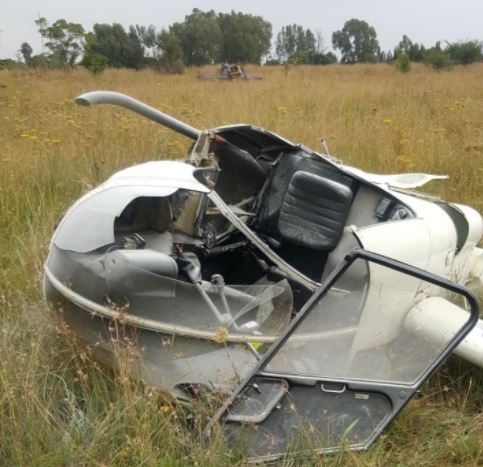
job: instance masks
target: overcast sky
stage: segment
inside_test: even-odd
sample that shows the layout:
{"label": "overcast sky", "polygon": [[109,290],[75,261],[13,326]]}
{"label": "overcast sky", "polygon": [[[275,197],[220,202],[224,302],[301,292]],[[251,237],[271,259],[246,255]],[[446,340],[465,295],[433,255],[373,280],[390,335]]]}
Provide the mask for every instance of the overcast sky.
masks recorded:
{"label": "overcast sky", "polygon": [[118,22],[126,26],[133,24],[147,25],[153,24],[158,28],[167,27],[174,22],[180,21],[196,7],[205,10],[213,9],[218,12],[229,12],[233,10],[262,16],[272,24],[274,36],[283,25],[297,23],[316,31],[321,30],[327,46],[331,45],[332,32],[341,28],[346,20],[353,18],[365,20],[376,29],[381,48],[385,50],[392,49],[405,33],[414,41],[432,45],[438,40],[451,42],[459,40],[472,39],[483,40],[483,0],[299,0],[287,2],[272,0],[197,0],[130,0],[126,2],[113,0],[0,0],[0,58],[14,58],[22,42],[29,42],[37,54],[41,52],[40,39],[33,22],[39,14],[52,22],[60,18],[82,24],[86,30],[91,30],[94,23],[107,23]]}

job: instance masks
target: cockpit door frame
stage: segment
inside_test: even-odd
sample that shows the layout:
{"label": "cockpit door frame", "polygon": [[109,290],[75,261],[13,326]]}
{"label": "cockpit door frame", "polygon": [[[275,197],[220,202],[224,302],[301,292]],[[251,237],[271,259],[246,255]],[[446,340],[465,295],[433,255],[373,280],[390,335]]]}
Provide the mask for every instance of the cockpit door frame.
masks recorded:
{"label": "cockpit door frame", "polygon": [[[268,411],[262,410],[247,417],[240,409],[240,401],[249,399],[246,394],[257,392],[261,407],[267,406],[269,411],[282,406],[281,401],[290,391],[289,387],[301,388],[306,387],[308,391],[315,386],[327,396],[340,397],[346,390],[351,394],[352,400],[372,397],[380,399],[378,410],[381,415],[370,435],[359,443],[350,443],[344,447],[356,450],[365,449],[372,444],[415,394],[420,387],[453,351],[478,322],[479,314],[479,303],[475,295],[468,289],[425,271],[401,262],[364,250],[356,249],[351,251],[314,294],[282,334],[271,346],[241,384],[237,387],[208,424],[204,434],[208,435],[216,428],[220,428],[226,436],[226,426],[230,428],[230,435],[246,426],[255,426],[268,416]],[[470,311],[466,321],[413,383],[402,384],[376,381],[351,380],[297,376],[292,374],[270,373],[266,368],[285,343],[309,315],[321,298],[323,298],[331,287],[357,259],[365,260],[409,275],[463,296]],[[260,455],[256,453],[248,455],[252,460],[266,461],[278,458],[284,453]],[[313,449],[318,452],[330,452],[341,448],[339,446],[328,448]]]}

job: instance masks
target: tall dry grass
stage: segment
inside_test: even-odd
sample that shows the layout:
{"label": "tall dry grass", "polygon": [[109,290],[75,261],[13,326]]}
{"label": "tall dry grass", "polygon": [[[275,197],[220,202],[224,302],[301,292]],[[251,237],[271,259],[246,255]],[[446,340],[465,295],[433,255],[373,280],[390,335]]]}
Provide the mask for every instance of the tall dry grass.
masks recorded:
{"label": "tall dry grass", "polygon": [[[99,367],[64,334],[60,332],[45,307],[41,293],[42,266],[53,226],[61,214],[79,195],[122,167],[146,160],[183,157],[190,142],[164,128],[121,109],[105,106],[88,109],[75,106],[73,97],[88,90],[107,89],[127,93],[197,127],[206,128],[236,122],[252,123],[270,129],[292,140],[317,149],[320,137],[327,138],[331,152],[348,163],[375,172],[421,171],[450,174],[450,181],[436,183],[429,189],[447,199],[468,204],[483,212],[483,64],[438,73],[417,66],[406,76],[385,65],[275,68],[249,69],[265,78],[258,82],[205,82],[197,80],[194,70],[182,76],[163,76],[150,71],[135,72],[110,70],[96,78],[84,71],[62,72],[0,72],[0,189],[0,465],[236,465],[244,461],[224,448],[219,438],[204,448],[199,441],[199,429],[206,414],[199,412],[191,420],[165,396]],[[381,465],[392,464],[415,465],[483,464],[483,421],[482,372],[454,359],[436,374],[420,396],[397,419],[389,433],[365,454],[344,453],[326,458],[314,456],[301,460],[285,460],[285,465]]]}

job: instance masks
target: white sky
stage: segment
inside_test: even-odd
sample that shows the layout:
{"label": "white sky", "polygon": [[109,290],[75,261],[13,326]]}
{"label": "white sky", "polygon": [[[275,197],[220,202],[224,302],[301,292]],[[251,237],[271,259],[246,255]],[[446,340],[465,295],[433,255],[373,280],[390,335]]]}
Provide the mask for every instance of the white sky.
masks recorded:
{"label": "white sky", "polygon": [[346,20],[353,18],[365,20],[376,29],[380,45],[383,50],[393,49],[404,33],[414,41],[432,45],[438,40],[451,42],[459,40],[474,39],[483,40],[483,0],[301,0],[286,2],[274,0],[197,0],[138,0],[134,1],[108,0],[0,0],[0,58],[14,58],[22,42],[29,42],[36,53],[41,53],[41,43],[33,21],[40,15],[45,17],[51,22],[61,18],[82,24],[86,30],[91,30],[94,23],[108,23],[117,22],[127,26],[131,24],[149,25],[153,24],[158,28],[167,27],[174,22],[180,21],[196,7],[205,10],[213,9],[218,12],[240,11],[261,16],[272,24],[274,36],[283,25],[297,23],[316,31],[321,30],[326,46],[330,47],[332,32],[341,28]]}

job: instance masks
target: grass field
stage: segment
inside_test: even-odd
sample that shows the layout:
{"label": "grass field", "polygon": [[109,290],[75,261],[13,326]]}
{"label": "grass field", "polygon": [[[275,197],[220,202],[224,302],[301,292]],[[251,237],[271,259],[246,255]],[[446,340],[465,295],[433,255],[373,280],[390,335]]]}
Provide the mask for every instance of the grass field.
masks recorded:
{"label": "grass field", "polygon": [[[483,211],[483,63],[440,73],[416,66],[406,76],[385,65],[276,68],[248,68],[265,78],[258,82],[205,82],[197,80],[194,69],[182,76],[163,76],[150,71],[134,72],[109,70],[97,78],[84,71],[60,72],[0,71],[0,227],[0,465],[240,465],[244,461],[226,450],[216,436],[207,448],[199,443],[199,432],[207,414],[200,410],[188,424],[183,413],[168,397],[128,380],[122,371],[113,374],[100,367],[59,330],[43,302],[41,290],[42,267],[53,226],[65,209],[82,193],[101,182],[115,170],[145,160],[182,157],[191,142],[162,127],[115,107],[79,108],[72,98],[87,90],[106,89],[127,93],[200,128],[240,122],[252,123],[274,131],[294,141],[318,149],[320,136],[327,139],[331,152],[349,164],[374,172],[421,171],[451,175],[447,182],[434,182],[430,190],[448,200],[468,204]],[[419,397],[399,416],[388,433],[367,452],[360,454],[343,452],[331,457],[311,456],[302,460],[284,460],[284,465],[416,465],[483,465],[483,372],[452,358],[428,383]]]}

